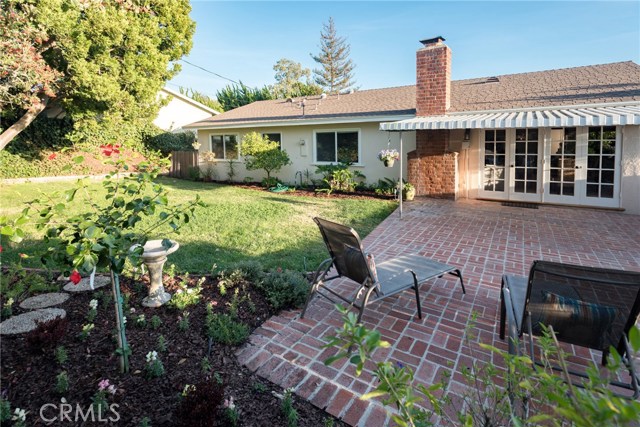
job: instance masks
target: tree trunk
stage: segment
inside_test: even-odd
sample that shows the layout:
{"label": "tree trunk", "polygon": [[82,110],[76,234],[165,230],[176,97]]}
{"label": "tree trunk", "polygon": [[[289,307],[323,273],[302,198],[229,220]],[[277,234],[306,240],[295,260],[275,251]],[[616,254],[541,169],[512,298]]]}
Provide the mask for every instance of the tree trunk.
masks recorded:
{"label": "tree trunk", "polygon": [[2,150],[21,132],[32,123],[33,120],[44,110],[48,103],[49,97],[47,96],[43,96],[40,103],[37,104],[28,109],[26,113],[15,123],[4,131],[0,136],[0,150]]}

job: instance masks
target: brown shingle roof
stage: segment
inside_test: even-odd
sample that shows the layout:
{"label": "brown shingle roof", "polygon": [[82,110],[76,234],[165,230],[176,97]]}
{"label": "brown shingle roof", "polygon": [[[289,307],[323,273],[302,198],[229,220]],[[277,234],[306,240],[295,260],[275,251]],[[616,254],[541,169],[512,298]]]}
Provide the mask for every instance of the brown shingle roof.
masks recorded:
{"label": "brown shingle roof", "polygon": [[[631,61],[617,63],[497,76],[498,82],[488,82],[486,78],[451,81],[451,106],[449,111],[456,112],[589,104],[628,101],[640,101],[640,66]],[[380,116],[415,115],[415,85],[359,91],[338,96],[331,95],[322,100],[319,96],[308,97],[303,111],[299,98],[290,103],[285,100],[259,101],[192,124],[187,127],[228,126],[287,121],[324,120],[330,123],[331,119]]]}

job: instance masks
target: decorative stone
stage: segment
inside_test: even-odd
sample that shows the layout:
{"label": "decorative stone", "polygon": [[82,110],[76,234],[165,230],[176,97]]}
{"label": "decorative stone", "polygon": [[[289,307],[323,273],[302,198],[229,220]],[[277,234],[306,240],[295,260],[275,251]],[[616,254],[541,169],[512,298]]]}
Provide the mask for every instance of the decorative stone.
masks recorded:
{"label": "decorative stone", "polygon": [[68,300],[70,294],[64,293],[47,293],[25,299],[20,305],[21,308],[30,310],[39,309],[45,308],[58,305],[63,303]]}
{"label": "decorative stone", "polygon": [[[91,291],[90,282],[90,277],[85,277],[76,285],[70,282],[65,285],[63,289],[68,292],[82,292]],[[111,282],[110,277],[106,276],[100,276],[96,275],[94,281],[94,289],[100,288],[110,284]]]}
{"label": "decorative stone", "polygon": [[171,299],[171,294],[165,291],[162,281],[163,275],[163,267],[167,259],[167,255],[176,251],[179,247],[178,242],[171,240],[171,247],[165,248],[162,244],[162,240],[152,240],[146,242],[142,256],[143,261],[149,273],[150,281],[149,292],[148,296],[144,298],[142,304],[147,307],[160,307]]}
{"label": "decorative stone", "polygon": [[45,322],[53,319],[59,317],[63,318],[66,317],[66,310],[55,308],[47,308],[28,312],[15,316],[11,317],[0,324],[0,335],[9,335],[26,333],[36,329],[37,325],[36,321]]}

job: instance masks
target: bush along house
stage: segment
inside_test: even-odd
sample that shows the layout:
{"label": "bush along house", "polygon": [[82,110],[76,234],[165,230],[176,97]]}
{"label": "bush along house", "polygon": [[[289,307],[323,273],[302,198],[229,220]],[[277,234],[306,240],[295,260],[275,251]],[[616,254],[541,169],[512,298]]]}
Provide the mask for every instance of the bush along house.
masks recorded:
{"label": "bush along house", "polygon": [[303,173],[313,173],[318,165],[347,161],[366,176],[369,184],[386,177],[398,178],[397,166],[388,169],[376,157],[379,151],[389,147],[397,149],[400,137],[403,142],[403,176],[416,187],[416,195],[453,199],[470,198],[530,203],[544,203],[622,209],[629,213],[640,214],[640,66],[633,61],[451,81],[451,50],[441,37],[424,40],[416,56],[416,85],[283,100],[259,101],[186,126],[197,131],[201,151],[214,151],[218,162],[231,159],[239,161],[237,179],[252,175],[242,168],[241,141],[244,134],[254,131],[267,135],[289,153],[292,163],[279,173],[280,179],[292,183]]}

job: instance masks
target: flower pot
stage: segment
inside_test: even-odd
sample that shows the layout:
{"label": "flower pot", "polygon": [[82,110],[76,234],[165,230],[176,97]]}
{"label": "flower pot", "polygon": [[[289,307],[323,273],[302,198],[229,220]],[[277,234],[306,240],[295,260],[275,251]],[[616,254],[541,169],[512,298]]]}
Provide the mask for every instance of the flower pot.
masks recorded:
{"label": "flower pot", "polygon": [[387,159],[383,160],[384,167],[393,167],[394,165],[395,160],[393,159]]}
{"label": "flower pot", "polygon": [[416,192],[415,188],[410,188],[412,189],[407,189],[403,190],[403,199],[408,201],[413,200],[414,200]]}

